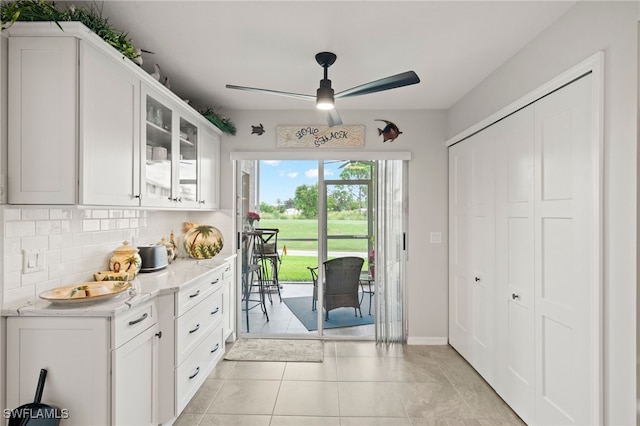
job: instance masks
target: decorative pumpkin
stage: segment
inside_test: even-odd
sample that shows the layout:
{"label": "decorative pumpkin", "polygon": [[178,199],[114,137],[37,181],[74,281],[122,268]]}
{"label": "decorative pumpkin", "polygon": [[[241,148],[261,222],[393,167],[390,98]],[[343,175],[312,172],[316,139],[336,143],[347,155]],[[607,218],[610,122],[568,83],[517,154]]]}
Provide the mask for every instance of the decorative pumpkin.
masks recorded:
{"label": "decorative pumpkin", "polygon": [[215,227],[211,225],[200,225],[185,221],[183,230],[185,234],[184,239],[184,247],[189,256],[196,259],[208,259],[213,257],[219,253],[223,247],[223,237],[221,232]]}

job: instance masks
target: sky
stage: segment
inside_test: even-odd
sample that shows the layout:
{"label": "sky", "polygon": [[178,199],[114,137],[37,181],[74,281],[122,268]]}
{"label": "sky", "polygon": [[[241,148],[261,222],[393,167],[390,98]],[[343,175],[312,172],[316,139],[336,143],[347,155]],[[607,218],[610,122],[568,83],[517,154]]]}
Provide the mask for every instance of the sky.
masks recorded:
{"label": "sky", "polygon": [[[318,162],[314,160],[313,161],[287,160],[269,160],[267,161],[260,161],[260,201],[269,204],[276,205],[278,199],[282,202],[294,198],[296,187],[303,185],[313,185],[317,183],[318,171]],[[339,178],[341,162],[332,162],[325,165],[325,179]]]}

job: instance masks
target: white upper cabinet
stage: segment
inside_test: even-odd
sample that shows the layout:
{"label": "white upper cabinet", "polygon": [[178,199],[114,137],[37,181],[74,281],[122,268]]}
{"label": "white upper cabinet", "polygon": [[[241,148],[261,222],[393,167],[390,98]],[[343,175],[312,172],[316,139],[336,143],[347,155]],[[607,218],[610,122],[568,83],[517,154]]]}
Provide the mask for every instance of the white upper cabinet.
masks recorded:
{"label": "white upper cabinet", "polygon": [[76,200],[77,171],[76,167],[77,145],[78,76],[77,61],[78,39],[70,37],[42,38],[21,37],[10,39],[8,56],[9,76],[8,95],[9,99],[8,116],[8,203],[13,204],[74,204]]}
{"label": "white upper cabinet", "polygon": [[82,178],[79,182],[80,204],[94,205],[139,206],[139,173],[140,163],[139,144],[140,79],[88,43],[80,42],[80,48],[80,95],[79,121],[80,127],[80,174]]}
{"label": "white upper cabinet", "polygon": [[45,204],[143,207],[181,209],[214,209],[218,207],[219,139],[220,131],[178,97],[79,23],[61,23],[64,31],[49,23],[17,23],[5,31],[9,37],[8,203],[13,204]]}

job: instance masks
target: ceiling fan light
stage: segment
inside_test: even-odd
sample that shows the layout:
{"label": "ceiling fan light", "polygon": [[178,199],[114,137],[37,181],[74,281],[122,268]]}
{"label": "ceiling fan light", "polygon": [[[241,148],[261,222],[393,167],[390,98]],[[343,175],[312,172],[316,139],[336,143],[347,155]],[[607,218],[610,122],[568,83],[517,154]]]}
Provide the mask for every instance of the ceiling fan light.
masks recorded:
{"label": "ceiling fan light", "polygon": [[330,86],[330,80],[328,85],[322,84],[321,80],[321,87],[317,91],[316,103],[316,107],[321,110],[329,110],[334,108],[334,90]]}

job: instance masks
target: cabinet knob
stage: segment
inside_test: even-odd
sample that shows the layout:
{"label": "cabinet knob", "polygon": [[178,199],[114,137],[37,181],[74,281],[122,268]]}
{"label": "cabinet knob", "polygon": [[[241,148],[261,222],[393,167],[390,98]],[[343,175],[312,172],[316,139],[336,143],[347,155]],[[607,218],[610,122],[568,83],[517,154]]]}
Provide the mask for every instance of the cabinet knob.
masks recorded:
{"label": "cabinet knob", "polygon": [[141,194],[138,194],[134,195],[134,198],[140,199],[141,200],[142,199],[142,195]]}
{"label": "cabinet knob", "polygon": [[200,200],[199,203],[201,204],[205,204],[205,200]]}
{"label": "cabinet knob", "polygon": [[162,331],[160,331],[154,335],[157,336],[159,339],[162,338]]}
{"label": "cabinet knob", "polygon": [[474,281],[475,279],[475,282],[479,282],[480,280],[480,278],[479,277],[475,277]]}
{"label": "cabinet knob", "polygon": [[512,296],[511,296],[513,300],[519,299],[519,295],[514,293],[512,293]]}

